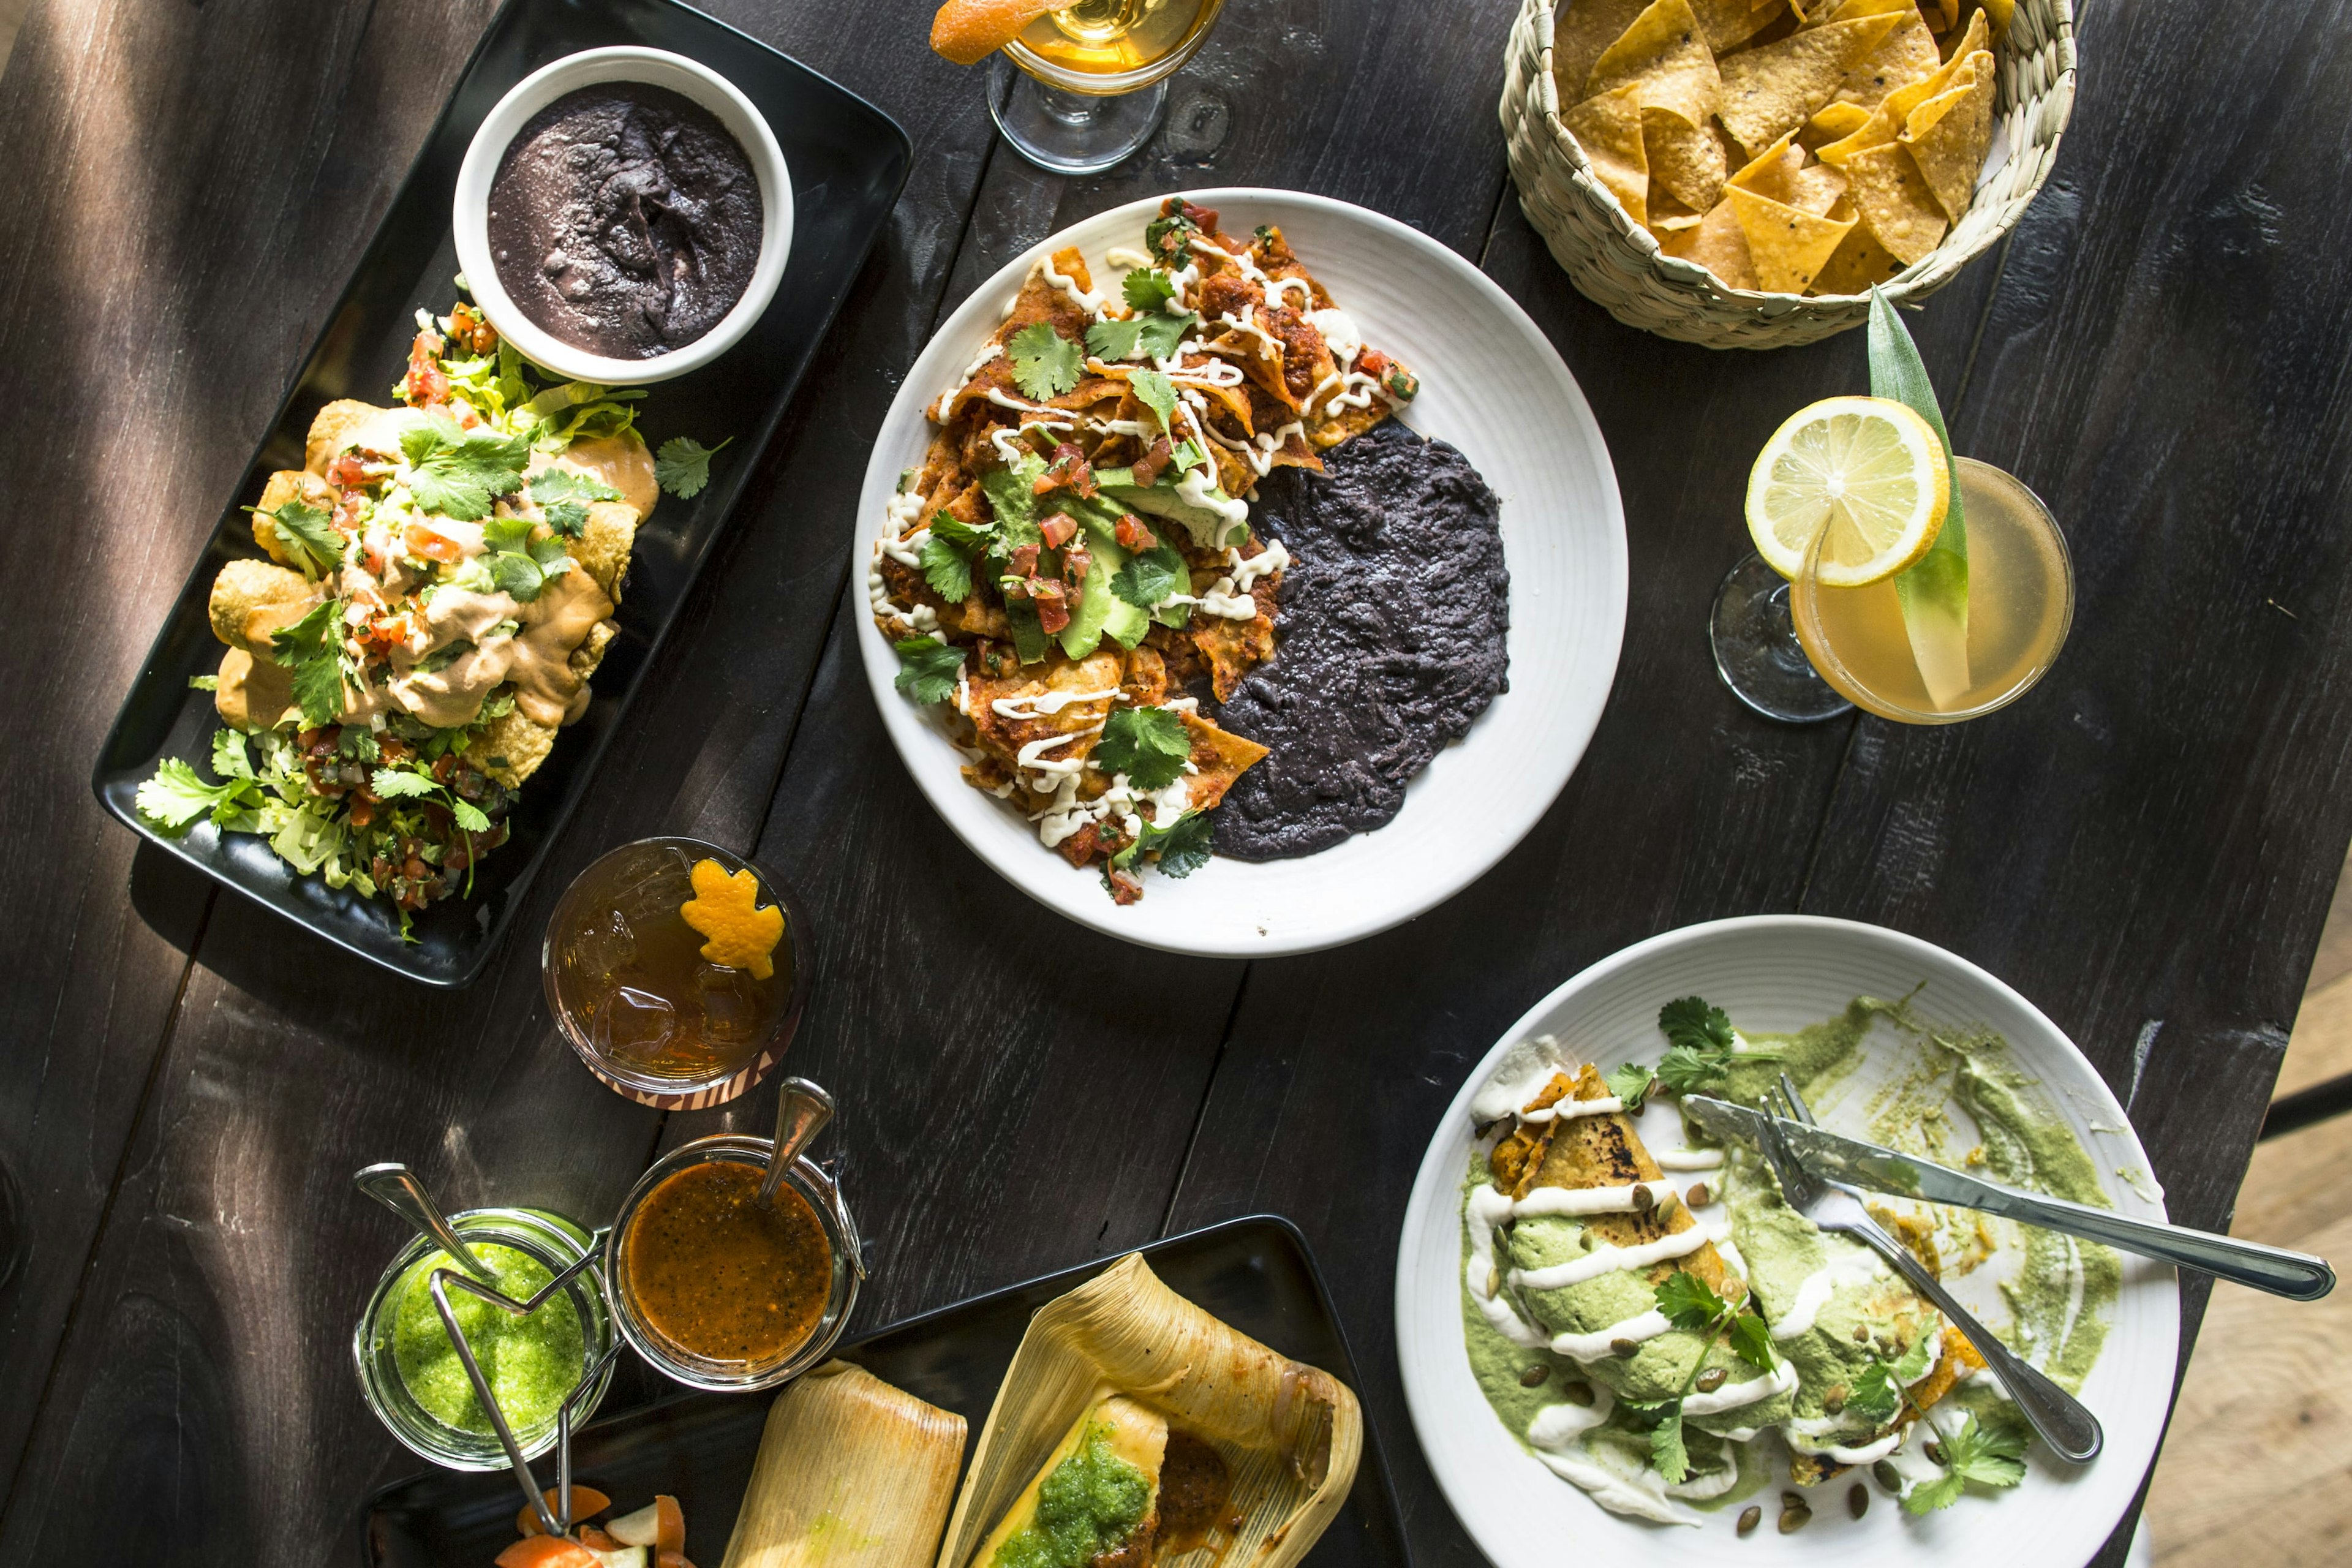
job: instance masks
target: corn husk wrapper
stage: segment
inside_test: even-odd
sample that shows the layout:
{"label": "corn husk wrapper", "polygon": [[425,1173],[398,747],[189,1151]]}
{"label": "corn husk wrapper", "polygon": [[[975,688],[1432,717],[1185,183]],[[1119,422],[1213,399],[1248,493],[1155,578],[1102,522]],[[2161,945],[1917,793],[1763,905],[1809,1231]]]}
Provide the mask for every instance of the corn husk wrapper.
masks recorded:
{"label": "corn husk wrapper", "polygon": [[963,1417],[929,1405],[848,1363],[831,1360],[785,1387],[772,1406],[746,1493],[721,1568],[927,1568],[951,1502],[967,1430]]}
{"label": "corn husk wrapper", "polygon": [[1362,1417],[1355,1394],[1328,1373],[1279,1356],[1169,1289],[1137,1255],[1129,1255],[1103,1274],[1038,1310],[1014,1356],[982,1430],[936,1568],[969,1568],[981,1546],[1088,1406],[1112,1393],[1144,1401],[1217,1450],[1233,1472],[1232,1507],[1244,1520],[1234,1536],[1211,1538],[1222,1562],[1255,1568],[1289,1568],[1306,1555],[1346,1500],[1361,1454]]}

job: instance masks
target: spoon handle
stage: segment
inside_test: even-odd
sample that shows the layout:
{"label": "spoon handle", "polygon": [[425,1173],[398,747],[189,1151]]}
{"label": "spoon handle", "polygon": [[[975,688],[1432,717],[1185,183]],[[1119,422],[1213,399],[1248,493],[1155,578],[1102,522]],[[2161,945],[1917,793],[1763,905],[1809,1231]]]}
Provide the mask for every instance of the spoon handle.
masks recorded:
{"label": "spoon handle", "polygon": [[772,1152],[757,1198],[763,1206],[772,1202],[784,1173],[815,1135],[833,1119],[836,1108],[831,1096],[823,1088],[803,1078],[794,1077],[786,1079],[781,1088],[777,1130]]}
{"label": "spoon handle", "polygon": [[487,1284],[497,1286],[497,1277],[460,1238],[412,1171],[400,1162],[371,1165],[355,1173],[354,1184],[360,1191],[400,1215],[433,1240],[466,1270]]}

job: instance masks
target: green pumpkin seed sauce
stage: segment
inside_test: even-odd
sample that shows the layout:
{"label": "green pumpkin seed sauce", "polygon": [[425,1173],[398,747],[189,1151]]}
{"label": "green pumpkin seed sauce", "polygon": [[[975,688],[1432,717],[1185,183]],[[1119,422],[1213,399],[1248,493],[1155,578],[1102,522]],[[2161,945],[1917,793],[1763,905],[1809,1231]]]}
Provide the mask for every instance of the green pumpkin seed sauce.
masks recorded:
{"label": "green pumpkin seed sauce", "polygon": [[[1755,1106],[1785,1070],[1817,1107],[1846,1097],[1869,1037],[1874,1062],[1899,1051],[1898,1070],[1864,1101],[1864,1137],[2007,1184],[2106,1207],[2097,1171],[2042,1085],[2020,1070],[2000,1037],[1981,1027],[1930,1025],[1902,1002],[1859,996],[1842,1014],[1790,1034],[1743,1037],[1755,1059],[1735,1061],[1710,1092]],[[2103,1347],[2122,1274],[2111,1249],[1958,1210],[1918,1206],[1933,1221],[1916,1230],[1948,1280],[2001,1258],[2000,1291],[2011,1321],[1992,1322],[2008,1342],[2066,1386],[2078,1390]],[[1738,1482],[1716,1497],[1675,1500],[1695,1509],[1718,1508],[1749,1495],[1769,1479],[1759,1444],[1720,1441],[1711,1430],[1759,1430],[1795,1418],[1811,1429],[1825,1425],[1824,1393],[1935,1330],[1937,1320],[1898,1286],[1862,1284],[1858,1271],[1815,1309],[1811,1328],[1775,1343],[1799,1374],[1796,1393],[1685,1425],[1694,1478],[1720,1472],[1727,1458],[1741,1468]],[[1545,1409],[1605,1378],[1598,1400],[1668,1398],[1681,1387],[1699,1342],[1677,1330],[1643,1342],[1633,1356],[1590,1366],[1507,1337],[1469,1291],[1470,1194],[1487,1183],[1491,1138],[1480,1140],[1465,1173],[1462,1301],[1467,1357],[1487,1402],[1521,1446],[1544,1458],[1526,1434]],[[1701,1176],[1717,1186],[1744,1270],[1764,1301],[1785,1301],[1829,1262],[1832,1243],[1780,1202],[1777,1188],[1748,1151],[1731,1148],[1721,1169]],[[1649,1290],[1639,1271],[1622,1270],[1527,1300],[1549,1324],[1556,1311],[1581,1330],[1589,1320],[1623,1321],[1643,1308]],[[1492,1243],[1497,1267],[1537,1267],[1570,1254],[1573,1221],[1523,1218]],[[1978,1378],[1948,1395],[1954,1407],[2010,1426],[2016,1415],[1990,1382]],[[1585,1444],[1622,1445],[1629,1467],[1639,1467],[1646,1441],[1622,1411],[1583,1434]],[[1686,1124],[1686,1142],[1701,1149],[1711,1141]]]}

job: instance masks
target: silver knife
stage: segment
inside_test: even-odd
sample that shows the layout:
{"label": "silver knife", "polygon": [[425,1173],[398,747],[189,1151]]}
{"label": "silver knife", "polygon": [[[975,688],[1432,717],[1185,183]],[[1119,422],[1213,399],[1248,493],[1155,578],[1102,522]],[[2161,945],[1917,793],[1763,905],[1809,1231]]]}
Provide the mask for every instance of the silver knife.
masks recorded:
{"label": "silver knife", "polygon": [[1713,1134],[1756,1142],[1755,1122],[1769,1121],[1802,1166],[1827,1179],[1890,1194],[1969,1208],[2108,1245],[2298,1300],[2314,1300],[2328,1295],[2336,1282],[2332,1266],[2317,1257],[2158,1222],[2134,1219],[2109,1210],[2013,1189],[1962,1173],[1928,1161],[1706,1096],[1685,1096],[1681,1103],[1693,1119]]}

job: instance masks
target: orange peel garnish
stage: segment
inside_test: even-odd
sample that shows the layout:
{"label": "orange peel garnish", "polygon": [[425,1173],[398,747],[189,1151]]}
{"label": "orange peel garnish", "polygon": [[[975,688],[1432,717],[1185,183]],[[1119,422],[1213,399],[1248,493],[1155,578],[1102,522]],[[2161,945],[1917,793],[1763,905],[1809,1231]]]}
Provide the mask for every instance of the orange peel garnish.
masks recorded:
{"label": "orange peel garnish", "polygon": [[760,889],[757,875],[747,869],[730,874],[717,860],[706,857],[691,868],[690,879],[696,896],[680,905],[680,915],[692,929],[707,937],[701,954],[714,963],[749,971],[756,979],[766,980],[773,974],[772,956],[784,931],[785,921],[780,907],[757,905]]}

